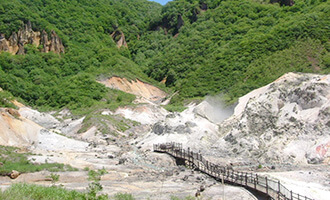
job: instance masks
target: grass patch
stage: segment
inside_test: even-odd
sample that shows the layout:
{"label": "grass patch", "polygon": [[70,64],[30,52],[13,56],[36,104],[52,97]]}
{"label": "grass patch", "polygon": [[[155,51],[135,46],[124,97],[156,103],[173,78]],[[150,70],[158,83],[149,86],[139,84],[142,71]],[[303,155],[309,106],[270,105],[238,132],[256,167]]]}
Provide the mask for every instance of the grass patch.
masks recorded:
{"label": "grass patch", "polygon": [[[117,131],[125,132],[125,131],[134,126],[141,124],[137,122],[127,119],[124,118],[120,116],[108,115],[102,115],[102,110],[98,110],[90,113],[85,117],[82,128],[78,131],[78,133],[82,133],[86,131],[93,126],[96,126],[102,133],[103,134],[116,136],[118,135]],[[115,128],[116,130],[113,129]]]}
{"label": "grass patch", "polygon": [[119,90],[115,90],[108,88],[106,88],[107,92],[101,100],[96,102],[96,101],[88,107],[81,107],[74,109],[69,109],[73,112],[71,113],[78,116],[83,116],[88,114],[96,110],[104,109],[108,109],[113,111],[120,107],[128,106],[128,105],[132,106],[135,104],[131,103],[136,99],[135,95],[123,92]]}
{"label": "grass patch", "polygon": [[58,163],[53,163],[35,164],[31,163],[27,158],[28,155],[32,155],[29,153],[18,153],[19,149],[14,147],[2,146],[0,146],[0,161],[3,165],[0,168],[0,175],[5,175],[9,173],[13,170],[14,170],[18,171],[22,173],[29,172],[36,172],[38,171],[47,170],[51,172],[66,171],[75,171],[78,169],[71,167],[71,166]]}
{"label": "grass patch", "polygon": [[[0,189],[0,200],[15,200],[19,199],[30,200],[81,200],[87,200],[91,199],[88,195],[88,193],[80,192],[73,190],[68,190],[61,187],[53,186],[48,187],[35,185],[31,184],[21,183],[17,183],[19,184],[14,184],[9,188],[3,192]],[[92,199],[98,200],[112,199],[117,200],[132,200],[136,199],[130,194],[124,193],[118,193],[111,198],[101,195]]]}
{"label": "grass patch", "polygon": [[84,193],[78,192],[73,190],[71,191],[63,188],[51,186],[52,187],[47,187],[28,184],[22,183],[18,183],[20,184],[14,184],[8,189],[3,192],[0,191],[0,198],[3,200],[18,200],[16,199],[33,200],[37,199],[40,200],[64,200],[62,199],[69,200],[82,200],[86,199]]}
{"label": "grass patch", "polygon": [[190,196],[184,197],[186,198],[180,198],[175,196],[171,196],[171,200],[196,200],[197,198]]}
{"label": "grass patch", "polygon": [[135,200],[135,197],[134,199],[133,195],[126,193],[118,193],[114,196],[114,200]]}
{"label": "grass patch", "polygon": [[186,107],[182,105],[168,104],[169,105],[165,105],[164,107],[167,111],[172,112],[180,112],[184,111],[187,107]]}

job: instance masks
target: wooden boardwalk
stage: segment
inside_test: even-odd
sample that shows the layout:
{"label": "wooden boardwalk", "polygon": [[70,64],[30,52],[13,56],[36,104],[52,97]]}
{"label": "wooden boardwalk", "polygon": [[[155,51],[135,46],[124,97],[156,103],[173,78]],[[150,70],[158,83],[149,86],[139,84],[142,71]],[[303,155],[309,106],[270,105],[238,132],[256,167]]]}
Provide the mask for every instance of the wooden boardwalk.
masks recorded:
{"label": "wooden boardwalk", "polygon": [[178,143],[166,143],[164,144],[154,144],[154,151],[157,152],[166,153],[174,157],[178,160],[216,179],[223,181],[228,184],[240,186],[257,191],[266,195],[272,199],[281,200],[313,200],[313,199],[300,195],[289,190],[278,181],[270,179],[265,176],[261,176],[257,174],[237,171],[228,168],[213,164],[205,159],[201,154],[193,152],[189,148],[186,150],[182,148],[182,144]]}

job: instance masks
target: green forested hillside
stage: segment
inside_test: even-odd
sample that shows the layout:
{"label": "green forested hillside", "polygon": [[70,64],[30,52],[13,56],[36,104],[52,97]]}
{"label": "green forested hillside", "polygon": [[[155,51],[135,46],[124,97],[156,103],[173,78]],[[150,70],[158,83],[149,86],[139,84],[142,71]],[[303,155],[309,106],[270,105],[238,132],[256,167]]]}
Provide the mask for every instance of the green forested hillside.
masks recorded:
{"label": "green forested hillside", "polygon": [[34,45],[26,47],[27,55],[12,55],[5,53],[0,53],[0,87],[11,92],[14,96],[19,97],[30,105],[45,108],[60,108],[65,106],[73,109],[90,106],[103,99],[111,103],[115,103],[116,99],[131,100],[133,98],[117,98],[118,95],[127,96],[120,92],[107,89],[95,81],[97,76],[101,74],[105,76],[117,75],[132,78],[138,77],[150,81],[137,64],[130,59],[131,55],[127,48],[118,49],[110,36],[113,31],[118,30],[124,32],[127,41],[135,40],[138,36],[146,31],[152,18],[160,13],[161,5],[143,0],[78,0],[1,0],[0,5],[0,32],[9,37],[12,32],[17,32],[26,22],[31,21],[34,31],[40,31],[44,29],[48,32],[55,30],[64,43],[66,53],[59,55],[52,53],[39,53]]}
{"label": "green forested hillside", "polygon": [[[228,101],[233,102],[239,97],[256,88],[264,85],[274,80],[288,71],[309,72],[324,72],[329,73],[329,43],[330,5],[328,1],[295,0],[295,6],[279,6],[279,4],[269,4],[264,1],[222,0],[213,1],[201,0],[176,0],[163,7],[159,22],[153,24],[153,28],[158,27],[158,31],[147,32],[133,48],[134,61],[145,67],[145,72],[151,77],[159,81],[167,77],[167,85],[173,87],[180,92],[180,96],[175,101],[180,102],[185,98],[210,94],[225,93]],[[177,27],[184,24],[179,30]]]}
{"label": "green forested hillside", "polygon": [[[65,107],[76,109],[87,107],[100,102],[113,105],[130,102],[132,97],[117,91],[110,90],[95,81],[98,77],[115,75],[141,79],[155,83],[166,78],[166,86],[180,92],[173,99],[172,103],[181,104],[186,99],[224,92],[227,102],[233,102],[240,96],[254,89],[270,82],[289,71],[324,73],[330,73],[329,37],[330,11],[330,3],[325,0],[296,0],[294,6],[282,6],[261,0],[175,0],[164,6],[145,0],[2,0],[0,4],[0,32],[8,37],[13,31],[17,31],[25,23],[31,21],[34,31],[55,30],[63,41],[66,54],[40,53],[35,46],[26,46],[27,55],[11,55],[7,53],[0,53],[0,87],[25,101],[30,105],[46,109],[55,109]],[[110,35],[115,30],[122,31],[126,37],[128,48],[117,48]]]}

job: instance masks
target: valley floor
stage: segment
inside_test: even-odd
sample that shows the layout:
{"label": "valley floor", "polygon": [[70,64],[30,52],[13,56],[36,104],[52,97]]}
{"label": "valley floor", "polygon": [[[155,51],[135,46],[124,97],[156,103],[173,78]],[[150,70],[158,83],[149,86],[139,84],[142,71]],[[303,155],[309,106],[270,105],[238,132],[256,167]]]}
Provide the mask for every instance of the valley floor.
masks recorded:
{"label": "valley floor", "polygon": [[[127,143],[104,145],[88,146],[88,143],[71,139],[63,139],[64,136],[55,135],[50,137],[60,137],[61,142],[56,141],[48,144],[48,150],[44,146],[42,149],[36,148],[34,151],[35,155],[29,158],[35,162],[53,162],[70,163],[73,167],[77,167],[81,171],[73,172],[55,172],[61,177],[55,185],[62,185],[64,188],[85,191],[88,187],[88,177],[86,169],[100,169],[105,168],[108,173],[102,177],[101,183],[104,188],[102,192],[112,196],[118,193],[130,193],[137,199],[170,199],[174,197],[184,198],[188,196],[195,196],[197,191],[201,186],[207,188],[200,195],[206,199],[223,199],[223,195],[228,199],[244,199],[248,200],[256,199],[250,192],[243,188],[226,185],[225,186],[204,174],[175,164],[175,160],[171,157],[165,154],[154,153],[150,151],[146,152],[138,150],[135,146]],[[299,170],[287,171],[282,171],[279,169],[275,172],[270,171],[257,173],[262,175],[266,175],[279,180],[289,189],[312,198],[324,200],[330,196],[330,173],[327,165],[314,165]],[[51,173],[46,171],[41,172],[21,174],[17,179],[11,179],[8,177],[0,177],[0,186],[2,190],[7,188],[14,183],[23,182],[47,186],[53,185],[48,177]]]}

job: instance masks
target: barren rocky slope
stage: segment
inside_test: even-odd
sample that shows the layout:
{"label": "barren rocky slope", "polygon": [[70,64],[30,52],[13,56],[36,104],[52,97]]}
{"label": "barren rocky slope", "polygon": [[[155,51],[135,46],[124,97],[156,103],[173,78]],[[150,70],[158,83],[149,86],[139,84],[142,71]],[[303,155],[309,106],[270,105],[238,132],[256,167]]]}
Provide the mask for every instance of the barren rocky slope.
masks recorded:
{"label": "barren rocky slope", "polygon": [[[152,199],[168,199],[172,196],[193,196],[199,187],[203,185],[207,188],[202,196],[213,199],[221,198],[221,185],[213,180],[196,172],[176,166],[174,160],[168,156],[151,152],[153,144],[167,142],[181,142],[184,146],[203,153],[209,160],[222,165],[226,165],[243,170],[255,170],[260,162],[265,167],[276,166],[276,171],[289,170],[300,170],[289,172],[274,172],[267,167],[260,170],[267,171],[267,175],[284,182],[288,188],[314,198],[322,199],[330,193],[330,186],[327,178],[322,179],[318,177],[330,177],[326,169],[329,164],[329,96],[330,79],[329,75],[299,74],[290,73],[285,75],[273,83],[252,92],[241,98],[235,109],[224,108],[216,98],[208,98],[199,105],[190,104],[183,113],[171,113],[153,103],[120,108],[114,112],[104,111],[106,115],[121,116],[139,122],[136,126],[122,134],[127,136],[115,139],[105,140],[105,136],[93,129],[81,134],[77,133],[83,122],[83,118],[77,119],[66,119],[71,115],[67,110],[63,110],[57,117],[66,120],[59,120],[48,114],[38,112],[22,105],[18,111],[20,117],[17,119],[4,109],[0,119],[2,124],[6,124],[5,117],[24,122],[23,118],[38,123],[37,128],[33,133],[38,138],[24,143],[30,145],[30,149],[37,154],[29,158],[35,162],[58,162],[68,164],[81,169],[88,167],[92,169],[106,168],[109,174],[104,177],[102,183],[105,187],[104,192],[112,195],[118,192],[129,192],[139,199],[144,199],[148,196]],[[66,172],[61,174],[60,183],[69,188],[82,190],[86,188],[88,183],[85,172]],[[12,181],[6,178],[0,178],[1,188],[8,187],[12,182],[23,181],[47,185],[51,184],[43,179],[48,173],[44,172],[30,175],[26,174],[23,178]],[[230,187],[225,187],[226,195],[233,193],[239,193],[236,199],[253,199],[250,193],[243,189]],[[17,140],[15,147],[25,140]],[[62,135],[69,135],[73,138],[68,138]],[[309,180],[314,184],[306,184]],[[1,138],[5,132],[1,131]],[[285,176],[292,177],[286,180]],[[76,140],[82,138],[86,141]],[[317,165],[307,165],[312,163]]]}
{"label": "barren rocky slope", "polygon": [[230,157],[250,158],[262,163],[286,163],[305,164],[309,163],[313,164],[322,163],[329,164],[330,152],[327,151],[329,147],[330,141],[330,75],[320,75],[288,73],[269,85],[258,89],[240,98],[239,103],[235,109],[234,115],[219,125],[219,133],[221,138],[211,146],[213,149],[224,153]]}
{"label": "barren rocky slope", "polygon": [[125,78],[115,77],[111,77],[111,78],[104,80],[100,81],[100,83],[104,84],[104,85],[113,89],[117,89],[123,91],[127,93],[133,94],[145,100],[157,103],[164,101],[164,100],[167,95],[165,92],[158,88],[154,86],[136,79],[137,80],[128,80]]}
{"label": "barren rocky slope", "polygon": [[[162,117],[158,118],[158,122],[153,124],[150,132],[145,135],[142,139],[138,139],[140,145],[149,149],[153,143],[164,142],[181,142],[185,145],[210,155],[225,158],[239,164],[248,165],[252,163],[259,163],[271,165],[288,164],[294,164],[298,165],[322,163],[329,164],[329,154],[328,150],[330,139],[329,115],[330,111],[330,75],[301,74],[289,73],[270,84],[241,97],[232,116],[221,122],[232,113],[229,109],[221,109],[221,102],[216,103],[210,98],[198,105],[190,105],[183,113],[164,113]],[[134,120],[141,120],[138,114],[125,115]],[[221,123],[216,124],[217,120]]]}

